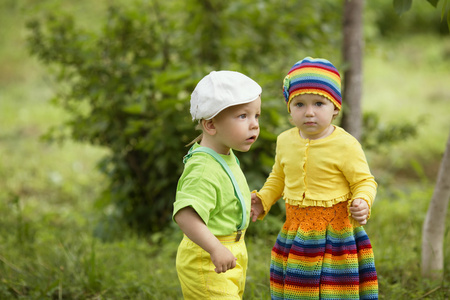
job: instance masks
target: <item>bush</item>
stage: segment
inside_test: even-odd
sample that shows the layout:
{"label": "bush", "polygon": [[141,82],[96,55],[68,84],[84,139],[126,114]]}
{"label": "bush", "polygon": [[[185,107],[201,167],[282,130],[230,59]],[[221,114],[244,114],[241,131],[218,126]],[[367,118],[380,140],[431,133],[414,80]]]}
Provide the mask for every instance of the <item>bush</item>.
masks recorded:
{"label": "bush", "polygon": [[[57,11],[29,22],[29,50],[47,64],[54,67],[59,90],[54,102],[70,112],[71,118],[62,128],[55,128],[46,136],[50,139],[60,139],[69,135],[76,140],[109,148],[111,153],[100,162],[100,168],[109,178],[109,188],[98,202],[102,208],[112,204],[114,208],[112,216],[118,216],[128,224],[144,231],[158,231],[170,222],[177,181],[183,167],[182,158],[187,151],[185,146],[196,134],[189,115],[189,96],[198,81],[213,69],[229,69],[241,71],[258,81],[263,87],[263,123],[261,137],[250,153],[240,156],[243,168],[251,184],[260,186],[271,167],[276,134],[288,125],[285,117],[273,110],[275,106],[285,114],[283,105],[272,105],[281,98],[280,86],[282,77],[296,60],[306,54],[299,55],[299,44],[312,51],[315,45],[325,52],[334,47],[339,41],[333,38],[338,27],[332,24],[340,21],[333,1],[328,1],[330,5],[319,5],[315,3],[299,3],[279,5],[277,1],[269,1],[255,5],[249,1],[212,1],[201,3],[194,1],[175,1],[161,5],[157,0],[147,4],[139,3],[130,8],[111,6],[100,33],[76,28],[74,16]],[[336,20],[320,26],[313,32],[308,28],[321,23],[322,17]],[[299,21],[294,13],[300,9],[310,13]],[[324,47],[318,40],[329,40],[328,47]]]}

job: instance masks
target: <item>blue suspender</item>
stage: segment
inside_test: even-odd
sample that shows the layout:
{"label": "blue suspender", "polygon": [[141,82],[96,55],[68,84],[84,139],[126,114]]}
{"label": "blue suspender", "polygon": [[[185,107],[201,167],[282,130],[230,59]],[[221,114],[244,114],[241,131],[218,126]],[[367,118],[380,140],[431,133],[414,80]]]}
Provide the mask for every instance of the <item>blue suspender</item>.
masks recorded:
{"label": "blue suspender", "polygon": [[[220,163],[228,175],[233,184],[236,197],[239,199],[241,205],[242,211],[242,218],[241,223],[238,227],[238,232],[244,228],[246,221],[246,208],[244,199],[235,178],[231,170],[223,158],[217,153],[213,150],[207,147],[199,147],[194,150],[190,149],[187,155],[183,159],[184,164],[194,153],[198,152],[202,152],[210,154],[216,161]],[[239,162],[236,157],[237,162]]]}

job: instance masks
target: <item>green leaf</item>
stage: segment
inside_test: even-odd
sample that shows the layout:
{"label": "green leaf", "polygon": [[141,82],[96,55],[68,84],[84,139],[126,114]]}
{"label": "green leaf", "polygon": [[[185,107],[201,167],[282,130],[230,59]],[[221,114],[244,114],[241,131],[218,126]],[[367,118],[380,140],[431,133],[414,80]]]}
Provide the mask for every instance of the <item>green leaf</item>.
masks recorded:
{"label": "green leaf", "polygon": [[[441,21],[443,21],[445,17],[446,13],[447,15],[447,24],[450,31],[450,11],[447,7],[448,0],[444,0],[443,2],[441,14]],[[440,0],[427,0],[428,2],[436,8]]]}
{"label": "green leaf", "polygon": [[448,11],[447,14],[447,24],[450,31],[450,11]]}
{"label": "green leaf", "polygon": [[427,0],[428,2],[436,8],[439,1],[440,0]]}
{"label": "green leaf", "polygon": [[[447,6],[447,0],[444,0],[442,8],[441,17],[441,21],[444,20],[445,13],[447,12],[447,15],[448,17],[448,13],[446,8]],[[447,19],[448,21],[448,18]]]}
{"label": "green leaf", "polygon": [[412,0],[394,0],[393,5],[394,3],[394,8],[397,14],[400,15],[402,14],[410,9],[412,4]]}
{"label": "green leaf", "polygon": [[124,133],[128,136],[139,133],[142,129],[146,127],[146,122],[141,120],[136,120],[138,121],[133,120],[129,120],[127,125],[124,129]]}
{"label": "green leaf", "polygon": [[135,103],[137,104],[132,104],[124,107],[123,110],[124,112],[132,114],[142,114],[145,110],[144,104],[142,103]]}

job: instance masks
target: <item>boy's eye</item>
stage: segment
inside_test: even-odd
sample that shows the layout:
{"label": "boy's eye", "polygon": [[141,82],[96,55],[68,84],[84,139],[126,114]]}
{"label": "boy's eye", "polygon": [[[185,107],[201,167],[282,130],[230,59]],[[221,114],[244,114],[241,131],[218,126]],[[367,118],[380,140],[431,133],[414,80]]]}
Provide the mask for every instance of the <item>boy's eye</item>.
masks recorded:
{"label": "boy's eye", "polygon": [[246,118],[246,114],[243,114],[239,115],[239,118],[244,119]]}

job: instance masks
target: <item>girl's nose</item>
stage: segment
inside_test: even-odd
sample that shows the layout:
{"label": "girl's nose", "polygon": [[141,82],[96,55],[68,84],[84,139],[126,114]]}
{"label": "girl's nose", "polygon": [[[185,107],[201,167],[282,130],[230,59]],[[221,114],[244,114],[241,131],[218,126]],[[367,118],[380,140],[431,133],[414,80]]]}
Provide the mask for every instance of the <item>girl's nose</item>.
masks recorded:
{"label": "girl's nose", "polygon": [[306,108],[305,115],[308,116],[313,116],[314,114],[314,110],[313,106],[307,105]]}

